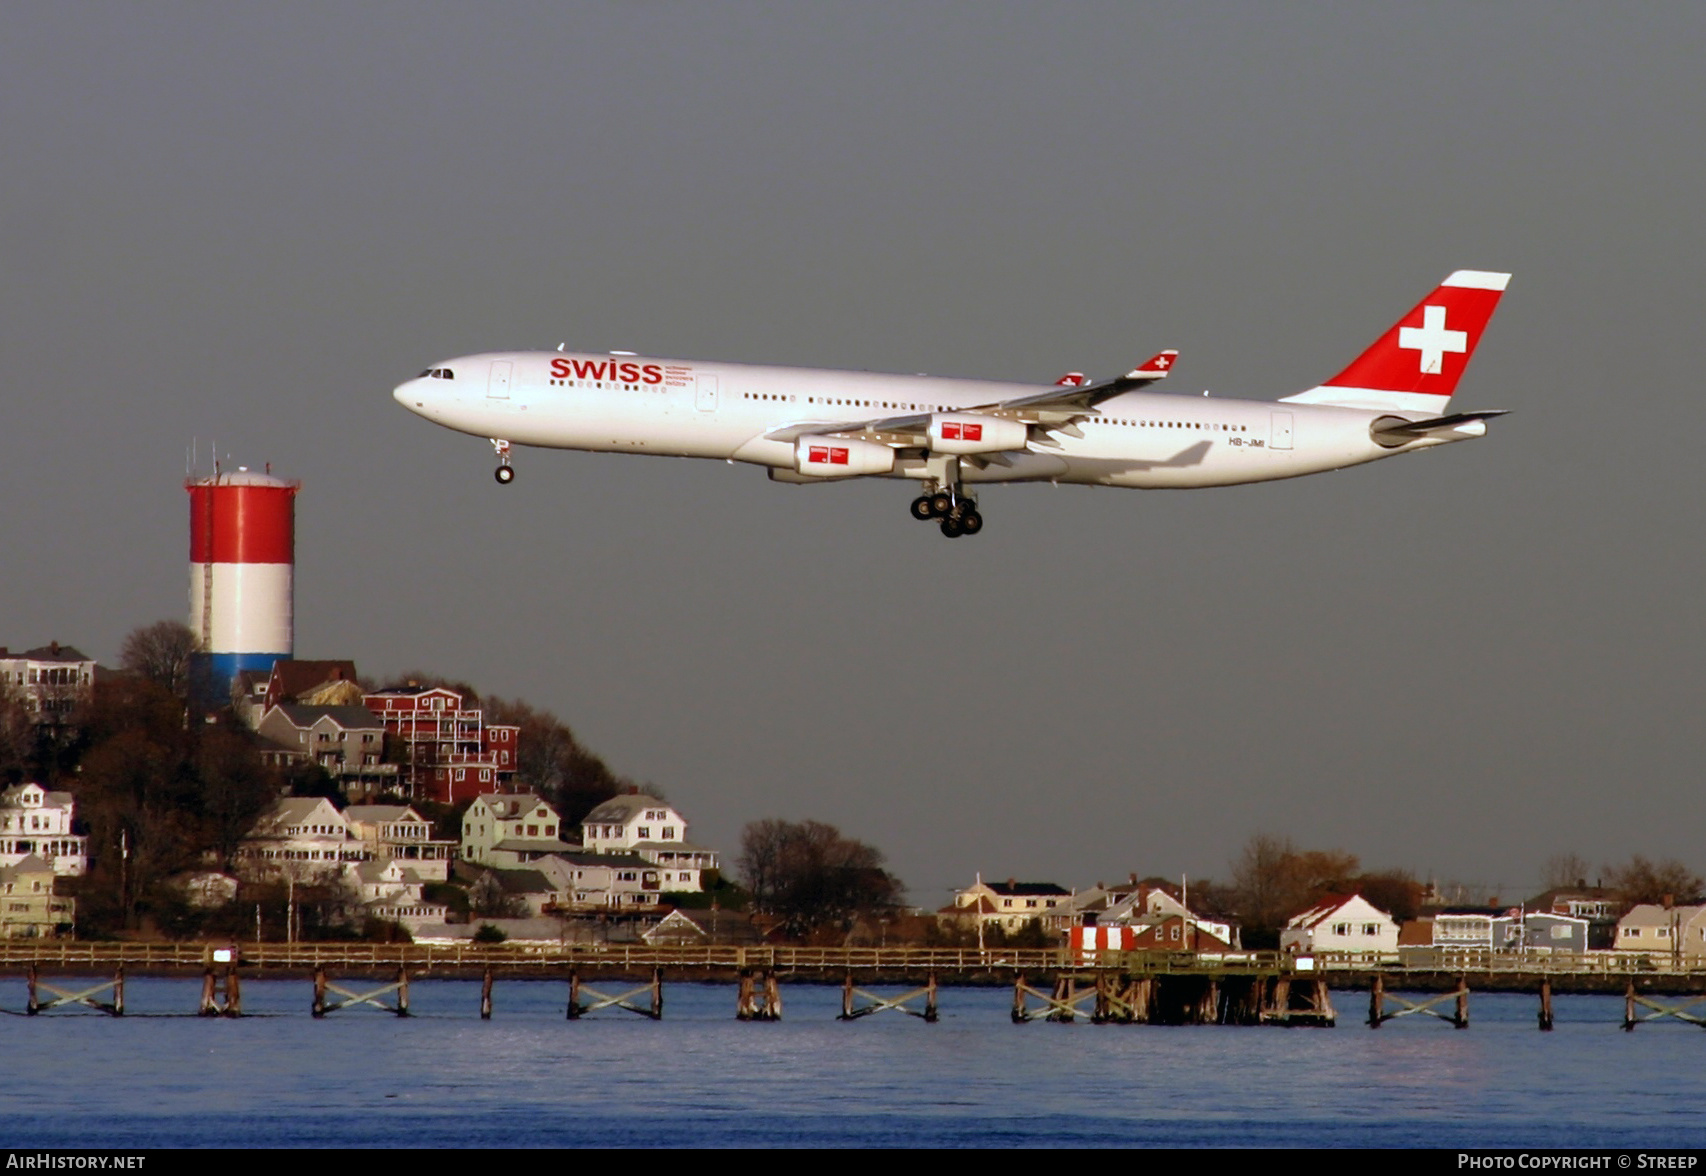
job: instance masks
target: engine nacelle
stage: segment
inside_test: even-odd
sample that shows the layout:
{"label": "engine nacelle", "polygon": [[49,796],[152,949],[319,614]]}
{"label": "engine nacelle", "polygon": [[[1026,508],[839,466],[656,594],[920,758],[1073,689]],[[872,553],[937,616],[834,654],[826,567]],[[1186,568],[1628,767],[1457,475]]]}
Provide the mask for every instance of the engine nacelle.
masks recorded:
{"label": "engine nacelle", "polygon": [[894,469],[895,451],[887,446],[857,439],[835,438],[818,435],[806,435],[796,439],[795,466],[799,474],[823,477],[840,477],[889,473]]}
{"label": "engine nacelle", "polygon": [[929,428],[930,447],[933,451],[951,454],[972,454],[1024,450],[1029,436],[1028,426],[1021,422],[977,414],[933,414]]}

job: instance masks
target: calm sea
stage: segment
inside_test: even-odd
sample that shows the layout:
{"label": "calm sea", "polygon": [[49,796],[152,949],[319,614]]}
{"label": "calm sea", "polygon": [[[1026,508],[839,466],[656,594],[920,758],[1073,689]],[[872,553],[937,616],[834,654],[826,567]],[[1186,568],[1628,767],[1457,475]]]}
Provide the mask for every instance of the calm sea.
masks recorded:
{"label": "calm sea", "polygon": [[[737,1023],[732,985],[670,984],[661,1023],[612,1010],[567,1022],[564,983],[499,981],[493,1020],[479,1021],[477,982],[415,981],[408,1020],[361,1008],[310,1019],[308,981],[245,981],[243,1020],[194,1019],[200,980],[130,980],[124,1019],[83,1012],[0,1017],[7,1071],[0,1131],[7,1147],[969,1146],[1162,1146],[1695,1147],[1706,1145],[1706,1031],[1671,1021],[1622,1032],[1620,997],[1558,997],[1554,1033],[1536,1031],[1534,997],[1474,995],[1469,1030],[1414,1016],[1372,1031],[1359,1023],[1367,998],[1335,993],[1342,1023],[1335,1030],[1010,1024],[1008,990],[942,989],[938,1024],[887,1013],[841,1024],[839,987],[786,986],[781,1023]],[[22,981],[0,979],[0,1008],[23,1008]]]}

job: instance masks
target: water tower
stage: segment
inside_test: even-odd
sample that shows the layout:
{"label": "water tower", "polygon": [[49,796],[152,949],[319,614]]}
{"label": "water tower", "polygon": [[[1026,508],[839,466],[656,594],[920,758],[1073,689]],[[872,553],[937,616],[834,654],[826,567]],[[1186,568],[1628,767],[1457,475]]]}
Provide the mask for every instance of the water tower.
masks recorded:
{"label": "water tower", "polygon": [[200,687],[212,702],[228,698],[232,681],[241,670],[270,671],[273,661],[293,656],[294,499],[301,485],[241,467],[235,472],[185,480],[191,507],[189,626],[200,641]]}

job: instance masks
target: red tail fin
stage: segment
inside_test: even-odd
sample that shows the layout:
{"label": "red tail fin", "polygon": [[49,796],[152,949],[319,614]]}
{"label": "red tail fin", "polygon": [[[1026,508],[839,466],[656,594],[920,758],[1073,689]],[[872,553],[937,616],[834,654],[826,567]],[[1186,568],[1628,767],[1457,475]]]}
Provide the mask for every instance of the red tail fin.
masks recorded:
{"label": "red tail fin", "polygon": [[1289,401],[1436,413],[1444,411],[1509,281],[1510,274],[1463,270],[1451,275],[1337,376],[1315,388],[1284,399]]}

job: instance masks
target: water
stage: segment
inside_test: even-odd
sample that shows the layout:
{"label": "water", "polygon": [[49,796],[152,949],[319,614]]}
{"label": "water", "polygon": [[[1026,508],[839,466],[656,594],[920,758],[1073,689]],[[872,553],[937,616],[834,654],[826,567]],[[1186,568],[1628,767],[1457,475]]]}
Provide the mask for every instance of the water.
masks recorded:
{"label": "water", "polygon": [[[0,1017],[7,1068],[0,1145],[15,1147],[1001,1146],[1155,1146],[1694,1147],[1705,1146],[1706,1032],[1670,1021],[1621,1032],[1621,997],[1558,996],[1554,1033],[1536,1031],[1534,996],[1475,994],[1466,1032],[1418,1015],[1371,1031],[1359,1023],[1365,996],[1335,993],[1342,1024],[1335,1030],[1010,1024],[1010,990],[943,988],[937,1025],[889,1012],[840,1024],[840,987],[785,986],[783,1022],[737,1023],[733,985],[668,984],[662,1023],[611,1010],[567,1022],[565,983],[498,981],[493,1021],[478,1020],[478,982],[414,981],[407,1021],[364,1007],[311,1020],[307,980],[244,980],[241,1021],[195,1019],[200,980],[130,979],[124,1019],[82,1012]],[[22,1009],[22,981],[0,980],[0,1008]]]}

